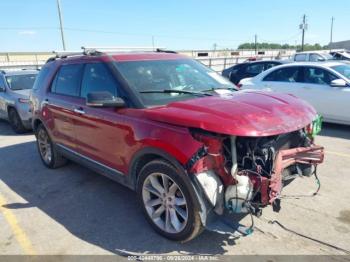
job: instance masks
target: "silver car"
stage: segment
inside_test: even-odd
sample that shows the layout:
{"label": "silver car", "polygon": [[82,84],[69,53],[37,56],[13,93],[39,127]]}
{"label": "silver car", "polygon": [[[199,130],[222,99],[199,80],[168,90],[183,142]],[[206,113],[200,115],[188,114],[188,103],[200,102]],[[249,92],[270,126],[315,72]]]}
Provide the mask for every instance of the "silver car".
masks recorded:
{"label": "silver car", "polygon": [[9,121],[11,126],[16,133],[23,133],[28,130],[32,129],[31,124],[31,117],[29,95],[34,83],[36,77],[39,71],[33,70],[24,70],[8,71],[0,70],[0,118],[5,119]]}

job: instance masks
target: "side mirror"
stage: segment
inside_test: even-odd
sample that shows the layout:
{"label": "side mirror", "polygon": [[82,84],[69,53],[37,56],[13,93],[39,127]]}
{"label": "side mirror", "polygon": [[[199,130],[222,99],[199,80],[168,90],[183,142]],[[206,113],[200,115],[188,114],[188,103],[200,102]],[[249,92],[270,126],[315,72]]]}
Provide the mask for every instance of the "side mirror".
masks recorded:
{"label": "side mirror", "polygon": [[5,90],[6,90],[4,86],[0,86],[0,92],[5,92]]}
{"label": "side mirror", "polygon": [[322,57],[316,59],[318,60],[316,61],[321,62],[326,61],[326,59],[324,58],[320,58]]}
{"label": "side mirror", "polygon": [[104,92],[92,92],[87,94],[86,105],[92,107],[115,107],[120,108],[125,107],[125,102],[122,98],[113,96],[110,92],[102,91]]}
{"label": "side mirror", "polygon": [[332,83],[330,85],[333,87],[347,87],[348,85],[348,84],[345,80],[341,79],[336,79],[330,82]]}

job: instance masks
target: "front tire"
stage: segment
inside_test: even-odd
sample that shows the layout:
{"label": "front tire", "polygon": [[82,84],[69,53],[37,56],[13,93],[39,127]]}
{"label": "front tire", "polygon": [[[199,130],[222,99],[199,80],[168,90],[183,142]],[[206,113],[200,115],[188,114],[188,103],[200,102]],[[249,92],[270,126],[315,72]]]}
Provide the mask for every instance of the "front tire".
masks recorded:
{"label": "front tire", "polygon": [[172,240],[184,242],[188,241],[196,237],[202,230],[202,226],[199,214],[188,177],[180,172],[170,164],[162,160],[154,160],[145,165],[142,169],[139,176],[137,187],[138,198],[147,219],[151,225],[158,233],[167,238]]}
{"label": "front tire", "polygon": [[37,145],[40,156],[43,163],[43,164],[49,168],[54,169],[62,166],[66,164],[67,163],[67,159],[66,159],[58,152],[47,131],[44,126],[41,124],[37,127],[36,131]]}
{"label": "front tire", "polygon": [[8,114],[8,116],[9,122],[14,132],[18,134],[22,134],[26,132],[27,130],[24,126],[20,117],[16,109],[12,108],[10,108]]}

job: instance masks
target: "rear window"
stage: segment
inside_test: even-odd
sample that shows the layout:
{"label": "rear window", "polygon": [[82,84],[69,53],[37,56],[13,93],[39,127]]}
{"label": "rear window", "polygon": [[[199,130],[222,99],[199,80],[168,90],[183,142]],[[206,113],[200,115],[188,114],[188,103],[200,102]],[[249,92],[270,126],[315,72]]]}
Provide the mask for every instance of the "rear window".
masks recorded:
{"label": "rear window", "polygon": [[59,71],[56,76],[51,89],[51,92],[63,95],[74,96],[79,96],[80,90],[80,84],[82,72],[83,65],[81,64],[73,64],[71,65],[63,65],[59,70]]}
{"label": "rear window", "polygon": [[14,75],[6,76],[6,80],[10,89],[15,90],[19,90],[30,89],[33,87],[37,74],[28,74],[24,75]]}
{"label": "rear window", "polygon": [[36,79],[34,83],[33,88],[35,90],[39,89],[40,85],[41,85],[48,75],[50,71],[48,67],[43,67],[40,71],[36,78]]}

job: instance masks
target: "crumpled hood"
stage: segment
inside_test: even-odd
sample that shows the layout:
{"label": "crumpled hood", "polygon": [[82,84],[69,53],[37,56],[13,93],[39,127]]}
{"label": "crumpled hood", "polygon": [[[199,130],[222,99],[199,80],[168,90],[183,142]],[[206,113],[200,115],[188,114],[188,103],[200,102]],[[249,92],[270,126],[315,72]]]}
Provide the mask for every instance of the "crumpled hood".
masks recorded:
{"label": "crumpled hood", "polygon": [[270,136],[294,131],[302,128],[308,125],[316,116],[316,112],[314,108],[306,102],[291,95],[270,92],[254,91],[238,91],[229,95],[213,96],[193,99],[171,103],[166,106],[144,109],[143,116],[153,120],[182,126],[198,128],[218,133],[239,136]]}

